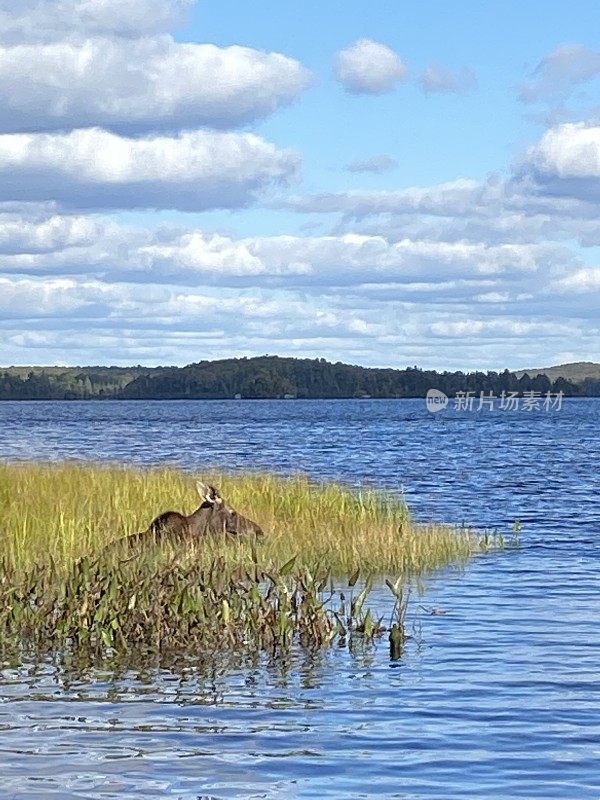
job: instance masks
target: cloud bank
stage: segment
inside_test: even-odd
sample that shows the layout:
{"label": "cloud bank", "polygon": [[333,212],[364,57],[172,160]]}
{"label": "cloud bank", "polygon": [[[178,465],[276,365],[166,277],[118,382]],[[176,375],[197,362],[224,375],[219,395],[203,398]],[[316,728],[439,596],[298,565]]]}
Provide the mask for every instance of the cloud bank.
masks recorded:
{"label": "cloud bank", "polygon": [[[448,368],[480,361],[505,366],[507,342],[525,358],[541,359],[549,346],[568,355],[562,340],[590,355],[600,341],[596,312],[600,298],[600,267],[585,266],[559,238],[571,239],[578,231],[567,222],[580,223],[562,199],[539,209],[557,241],[547,242],[547,228],[529,225],[534,208],[510,206],[536,200],[517,195],[501,183],[469,183],[409,190],[389,198],[385,209],[348,221],[352,230],[324,236],[262,236],[239,238],[227,234],[165,225],[157,229],[123,225],[107,217],[62,214],[50,206],[8,207],[0,214],[0,311],[0,352],[38,353],[38,360],[52,361],[65,334],[75,339],[82,350],[119,363],[144,360],[181,363],[234,350],[239,353],[282,352],[314,355],[334,353],[335,357],[381,364],[379,353],[389,353],[388,363],[439,363],[439,357],[429,349],[433,342],[453,352]],[[487,225],[501,213],[518,232],[511,244],[502,235],[495,244],[474,235],[472,241],[437,235],[440,218],[448,225]],[[398,235],[398,229],[414,227],[421,225],[419,236]]]}
{"label": "cloud bank", "polygon": [[[309,195],[285,196],[286,188],[296,178],[300,157],[283,143],[275,145],[250,127],[301,97],[312,76],[294,57],[237,45],[229,47],[182,41],[170,33],[185,16],[190,0],[0,0],[0,363],[180,363],[226,355],[277,352],[337,358],[360,363],[454,367],[507,366],[507,353],[524,364],[597,357],[600,341],[597,318],[600,293],[599,214],[600,128],[591,120],[554,125],[523,151],[506,176],[379,191],[359,189]],[[361,38],[337,54],[334,73],[341,86],[352,95],[383,95],[408,80],[408,71],[399,54],[383,43]],[[542,59],[521,88],[525,102],[562,99],[598,74],[597,54],[581,46],[563,46]],[[239,236],[197,212],[277,202],[286,226],[295,213],[310,215],[313,233]],[[431,64],[414,81],[425,93],[462,93],[476,86],[474,73]],[[345,167],[357,176],[382,175],[399,165],[370,141],[365,156]],[[119,213],[150,209],[195,213],[159,215]],[[380,101],[374,97],[369,104],[375,113]]]}

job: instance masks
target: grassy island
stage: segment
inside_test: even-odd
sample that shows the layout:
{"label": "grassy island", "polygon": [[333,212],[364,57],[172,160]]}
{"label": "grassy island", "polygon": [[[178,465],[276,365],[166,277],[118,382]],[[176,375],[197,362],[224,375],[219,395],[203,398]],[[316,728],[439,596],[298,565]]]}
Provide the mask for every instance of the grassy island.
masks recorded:
{"label": "grassy island", "polygon": [[[235,509],[259,523],[267,535],[258,546],[260,563],[271,569],[296,556],[296,565],[314,567],[319,561],[340,578],[360,569],[364,573],[415,574],[463,561],[482,547],[480,539],[467,530],[440,525],[419,525],[412,522],[407,506],[400,498],[372,489],[355,490],[335,483],[313,483],[304,476],[281,477],[270,474],[246,475],[203,473],[202,478],[218,487],[221,494]],[[112,466],[63,464],[6,464],[0,466],[0,558],[18,571],[40,562],[67,569],[81,557],[96,557],[108,544],[137,531],[145,530],[152,519],[162,511],[173,510],[189,513],[199,505],[192,475],[173,469],[140,469]],[[208,537],[192,549],[194,559],[207,563],[216,555],[222,555],[230,566],[247,563],[251,557],[251,543]]]}
{"label": "grassy island", "polygon": [[[156,514],[171,509],[190,514],[198,505],[194,476],[172,468],[142,469],[113,466],[61,464],[3,464],[0,471],[0,644],[20,646],[24,640],[43,647],[84,646],[97,652],[142,647],[148,652],[247,646],[262,648],[298,640],[308,646],[320,646],[355,631],[372,638],[384,629],[363,606],[375,573],[385,578],[396,597],[396,619],[401,624],[406,599],[402,592],[403,577],[462,562],[490,544],[471,532],[447,526],[414,524],[402,499],[371,489],[356,490],[333,483],[316,484],[301,476],[286,478],[268,474],[246,475],[204,473],[201,477],[216,486],[227,503],[262,526],[266,537],[258,543],[210,536],[193,545],[152,545],[132,554],[118,541],[128,534],[145,530]],[[334,579],[352,587],[349,596],[334,591]]]}

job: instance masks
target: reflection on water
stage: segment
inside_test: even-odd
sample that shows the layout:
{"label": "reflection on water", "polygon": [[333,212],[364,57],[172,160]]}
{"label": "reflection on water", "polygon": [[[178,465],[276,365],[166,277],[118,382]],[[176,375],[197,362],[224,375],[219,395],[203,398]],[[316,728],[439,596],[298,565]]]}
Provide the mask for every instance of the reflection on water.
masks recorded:
{"label": "reflection on water", "polygon": [[[201,672],[148,670],[145,674],[67,673],[48,664],[2,671],[0,681],[0,797],[59,798],[361,798],[600,798],[600,732],[598,556],[598,400],[569,401],[558,414],[429,415],[420,401],[137,403],[0,403],[0,458],[102,458],[150,463],[169,460],[197,470],[206,466],[307,471],[312,475],[403,488],[417,516],[507,527],[518,516],[524,524],[522,549],[478,557],[467,569],[434,576],[423,597],[412,599],[414,633],[401,660],[390,663],[387,643],[353,652],[339,649],[313,657],[295,651],[285,663],[266,659],[227,666],[219,656]],[[388,590],[380,589],[373,601],[389,609]],[[432,617],[418,606],[443,608],[447,614]]]}

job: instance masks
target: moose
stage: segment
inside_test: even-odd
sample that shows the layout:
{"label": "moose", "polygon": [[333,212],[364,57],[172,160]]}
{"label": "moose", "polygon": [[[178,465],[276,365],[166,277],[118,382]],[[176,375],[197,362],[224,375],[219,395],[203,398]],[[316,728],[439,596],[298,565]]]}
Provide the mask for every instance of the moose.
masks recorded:
{"label": "moose", "polygon": [[231,537],[252,537],[262,539],[264,534],[259,525],[240,514],[225,502],[215,487],[197,480],[196,487],[202,501],[199,507],[189,516],[173,511],[164,512],[154,519],[146,531],[130,535],[123,540],[130,546],[140,544],[146,541],[163,542],[192,542],[208,535],[223,535]]}

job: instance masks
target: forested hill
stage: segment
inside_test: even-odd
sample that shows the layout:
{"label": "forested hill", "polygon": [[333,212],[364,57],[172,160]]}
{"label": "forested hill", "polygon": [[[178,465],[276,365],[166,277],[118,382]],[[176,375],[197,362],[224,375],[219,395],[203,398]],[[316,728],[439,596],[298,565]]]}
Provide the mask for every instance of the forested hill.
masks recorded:
{"label": "forested hill", "polygon": [[265,356],[253,358],[235,358],[216,361],[204,361],[183,367],[130,368],[110,367],[62,367],[42,368],[14,367],[0,370],[0,399],[224,399],[238,396],[245,399],[262,398],[361,398],[424,397],[429,388],[437,388],[452,396],[458,391],[492,392],[496,396],[503,391],[563,392],[567,396],[600,395],[600,382],[588,380],[578,384],[560,377],[553,380],[544,375],[518,377],[512,372],[435,372],[414,367],[400,370],[368,368],[340,363],[330,363],[322,359],[304,359]]}

